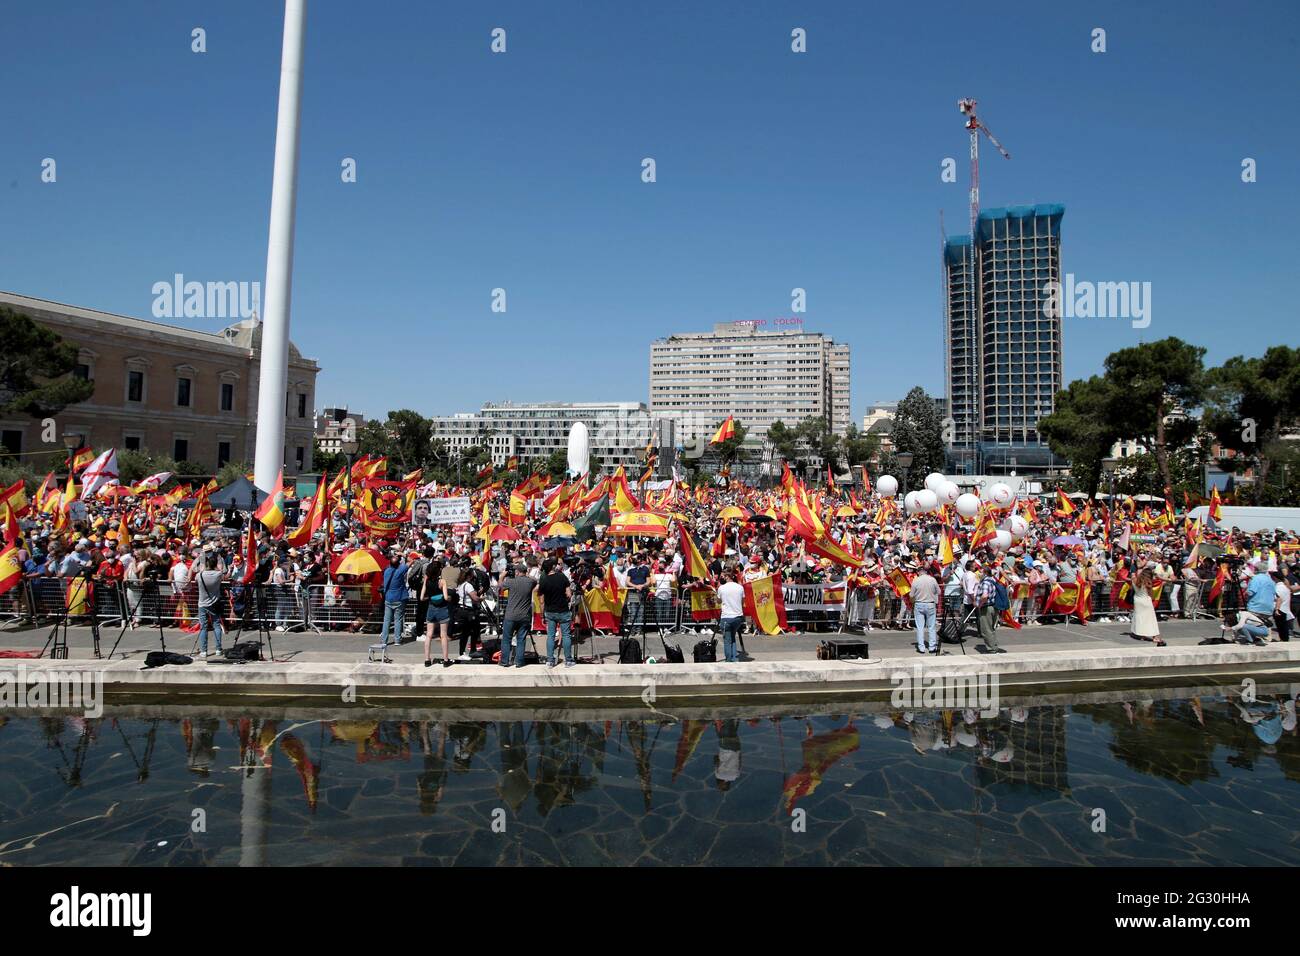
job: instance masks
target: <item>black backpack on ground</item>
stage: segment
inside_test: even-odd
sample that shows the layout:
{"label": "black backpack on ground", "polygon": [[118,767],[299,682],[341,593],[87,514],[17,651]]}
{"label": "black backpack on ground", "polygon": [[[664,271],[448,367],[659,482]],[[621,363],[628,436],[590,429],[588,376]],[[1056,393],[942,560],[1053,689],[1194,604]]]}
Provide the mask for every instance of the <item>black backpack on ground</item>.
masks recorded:
{"label": "black backpack on ground", "polygon": [[225,660],[232,662],[249,662],[261,660],[260,647],[259,643],[254,641],[241,641],[225,649],[223,653]]}
{"label": "black backpack on ground", "polygon": [[693,651],[693,658],[694,662],[716,662],[716,647],[717,643],[716,639],[698,641],[695,645]]}
{"label": "black backpack on ground", "polygon": [[144,668],[151,668],[171,664],[181,665],[190,664],[194,661],[190,656],[171,652],[157,651],[151,651],[146,654]]}
{"label": "black backpack on ground", "polygon": [[471,658],[480,658],[486,662],[491,662],[494,655],[498,653],[501,649],[501,640],[498,638],[489,638],[482,641],[482,648],[481,652],[476,651],[471,653]]}
{"label": "black backpack on ground", "polygon": [[639,641],[634,638],[620,638],[619,643],[619,657],[618,661],[620,664],[635,663],[639,664],[644,662],[641,645]]}
{"label": "black backpack on ground", "polygon": [[684,655],[680,647],[676,644],[670,645],[666,641],[661,634],[661,644],[663,645],[666,663],[684,663]]}

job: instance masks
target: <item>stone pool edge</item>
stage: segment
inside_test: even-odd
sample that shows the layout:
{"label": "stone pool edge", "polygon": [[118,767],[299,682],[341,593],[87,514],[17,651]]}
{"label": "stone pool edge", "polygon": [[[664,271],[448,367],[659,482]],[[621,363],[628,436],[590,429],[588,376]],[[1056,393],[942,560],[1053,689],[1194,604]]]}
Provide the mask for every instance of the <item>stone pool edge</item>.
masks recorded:
{"label": "stone pool edge", "polygon": [[982,655],[873,659],[869,661],[751,661],[738,664],[586,665],[549,670],[539,665],[518,669],[463,664],[448,668],[357,662],[276,661],[239,665],[195,664],[144,669],[138,660],[0,660],[0,675],[22,668],[30,678],[47,671],[102,674],[105,698],[111,701],[143,697],[162,702],[193,703],[212,698],[315,699],[337,703],[345,698],[513,705],[539,703],[717,701],[834,697],[887,693],[898,685],[898,672],[926,678],[997,677],[999,688],[1046,687],[1064,691],[1075,685],[1123,685],[1165,680],[1295,674],[1300,682],[1300,642],[1271,644],[1264,647],[1210,646],[1035,652]]}

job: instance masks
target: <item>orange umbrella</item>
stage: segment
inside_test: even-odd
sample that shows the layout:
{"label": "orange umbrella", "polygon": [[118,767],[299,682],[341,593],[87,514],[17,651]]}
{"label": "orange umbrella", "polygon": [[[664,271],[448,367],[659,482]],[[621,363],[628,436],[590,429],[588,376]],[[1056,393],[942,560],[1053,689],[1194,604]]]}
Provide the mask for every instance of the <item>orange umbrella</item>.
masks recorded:
{"label": "orange umbrella", "polygon": [[380,552],[372,548],[357,548],[345,552],[338,556],[331,564],[331,575],[366,575],[376,573],[388,567],[389,562]]}

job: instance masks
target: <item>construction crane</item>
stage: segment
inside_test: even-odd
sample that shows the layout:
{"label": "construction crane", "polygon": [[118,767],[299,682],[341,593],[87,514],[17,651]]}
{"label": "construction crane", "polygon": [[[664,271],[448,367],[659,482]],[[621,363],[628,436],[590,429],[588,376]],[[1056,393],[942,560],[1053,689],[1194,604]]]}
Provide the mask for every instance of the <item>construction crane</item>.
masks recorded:
{"label": "construction crane", "polygon": [[1007,160],[1011,158],[1009,153],[978,118],[975,111],[977,102],[970,98],[961,98],[958,103],[959,111],[968,118],[965,126],[970,132],[971,185],[970,190],[970,223],[972,246],[976,240],[976,229],[979,210],[979,135],[981,131]]}
{"label": "construction crane", "polygon": [[[970,243],[968,253],[966,306],[968,317],[965,329],[967,363],[972,362],[974,354],[983,341],[983,321],[981,300],[982,283],[977,275],[977,230],[979,210],[979,135],[981,131],[1007,160],[1012,157],[976,115],[976,99],[963,98],[958,101],[959,111],[968,118],[965,124],[970,133],[971,184],[970,189]],[[978,387],[973,389],[975,396],[972,400],[975,421],[973,441],[984,432],[984,403],[985,385],[984,362],[977,362],[978,374]]]}

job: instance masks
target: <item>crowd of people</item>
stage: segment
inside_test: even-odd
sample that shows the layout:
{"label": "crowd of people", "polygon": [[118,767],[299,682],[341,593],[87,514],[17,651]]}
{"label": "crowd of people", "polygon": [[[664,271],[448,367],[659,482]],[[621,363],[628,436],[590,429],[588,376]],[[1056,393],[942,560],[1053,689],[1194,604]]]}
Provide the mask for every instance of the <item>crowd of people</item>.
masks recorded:
{"label": "crowd of people", "polygon": [[[90,613],[97,599],[84,581],[121,596],[121,614],[130,628],[175,623],[198,631],[200,655],[207,655],[209,632],[222,651],[222,628],[254,611],[272,628],[379,632],[382,648],[423,635],[425,666],[433,666],[436,639],[443,667],[483,654],[485,628],[499,632],[501,666],[522,666],[528,633],[547,631],[545,664],[573,666],[577,632],[593,629],[586,596],[602,589],[618,613],[602,630],[629,635],[703,624],[722,633],[724,662],[738,661],[742,634],[757,627],[746,587],[775,575],[783,588],[818,585],[841,596],[843,611],[821,619],[871,629],[915,629],[917,653],[939,653],[942,621],[978,632],[984,652],[1005,652],[997,631],[1101,614],[1125,622],[1134,637],[1162,644],[1160,617],[1220,617],[1226,638],[1248,644],[1289,639],[1300,589],[1300,543],[1294,532],[1245,533],[1232,528],[1195,525],[1170,506],[1157,512],[1129,500],[1097,505],[1097,517],[1022,499],[988,515],[1006,527],[1012,513],[1023,518],[1016,535],[980,542],[978,525],[948,509],[910,514],[893,498],[856,490],[812,490],[790,479],[776,489],[671,485],[632,503],[666,518],[663,533],[620,535],[604,524],[578,539],[547,537],[558,516],[544,507],[546,482],[518,516],[505,493],[442,488],[442,494],[471,496],[475,520],[464,526],[404,523],[377,531],[340,503],[306,545],[290,546],[283,531],[260,530],[252,552],[240,527],[252,519],[248,512],[215,513],[208,527],[197,530],[185,509],[149,510],[133,499],[88,500],[85,519],[61,528],[59,517],[33,508],[6,526],[29,588],[10,593],[17,614],[41,614],[43,594],[56,594],[70,620]],[[375,569],[359,574],[338,573],[341,558],[360,550],[374,553]],[[796,499],[819,525],[812,534],[793,514]],[[692,614],[693,591],[709,592],[704,615]],[[612,503],[631,491],[625,483],[606,489]]]}

